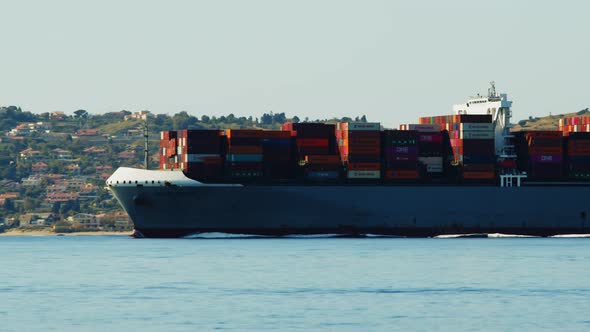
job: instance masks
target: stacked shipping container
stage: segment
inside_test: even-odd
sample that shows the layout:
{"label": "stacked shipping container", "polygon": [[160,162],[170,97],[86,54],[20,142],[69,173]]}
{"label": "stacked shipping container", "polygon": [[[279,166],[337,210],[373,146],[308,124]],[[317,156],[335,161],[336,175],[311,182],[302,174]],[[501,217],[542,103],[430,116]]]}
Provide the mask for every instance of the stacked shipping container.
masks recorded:
{"label": "stacked shipping container", "polygon": [[418,159],[419,155],[418,144],[418,132],[415,130],[386,130],[381,133],[382,141],[382,146],[384,177],[386,179],[418,179],[420,175],[418,168]]}
{"label": "stacked shipping container", "polygon": [[422,170],[422,173],[428,177],[439,177],[443,174],[444,168],[445,142],[448,144],[448,139],[445,140],[445,133],[440,124],[421,123],[419,124],[399,125],[401,130],[412,130],[417,131],[417,140],[419,155],[418,160]]}
{"label": "stacked shipping container", "polygon": [[419,120],[421,124],[434,124],[439,125],[440,130],[447,130],[449,134],[455,162],[462,166],[462,177],[465,179],[474,179],[491,180],[495,178],[495,165],[496,159],[495,150],[494,129],[491,115],[473,115],[462,114],[456,115],[430,117],[424,117]]}
{"label": "stacked shipping container", "polygon": [[217,180],[221,178],[223,174],[224,156],[227,143],[223,131],[217,130],[180,130],[178,133],[178,139],[177,156],[180,161],[180,167],[189,177],[204,180]]}
{"label": "stacked shipping container", "polygon": [[569,178],[578,179],[590,179],[590,132],[571,132],[566,139],[567,143],[566,157],[567,161],[566,166],[566,173]]}
{"label": "stacked shipping container", "polygon": [[226,170],[228,175],[232,178],[240,178],[249,179],[259,178],[266,175],[270,177],[279,178],[285,176],[289,176],[290,171],[292,153],[291,148],[291,136],[290,132],[265,130],[242,130],[244,129],[232,130],[228,129],[226,132],[228,147],[226,158]]}
{"label": "stacked shipping container", "polygon": [[337,125],[335,134],[343,163],[347,170],[346,175],[348,179],[381,179],[381,135],[379,123],[350,123],[344,122]]}
{"label": "stacked shipping container", "polygon": [[295,137],[296,155],[305,177],[312,180],[336,180],[340,177],[341,165],[340,159],[336,147],[336,140],[334,135],[335,129],[335,125],[331,124],[317,123],[286,123],[282,125],[282,130],[289,133]]}
{"label": "stacked shipping container", "polygon": [[177,153],[177,146],[178,142],[177,137],[177,131],[162,131],[160,134],[160,141],[159,146],[160,150],[159,157],[159,169],[179,169],[179,163]]}
{"label": "stacked shipping container", "polygon": [[562,179],[563,171],[563,157],[564,153],[563,144],[563,135],[561,131],[531,131],[527,132],[521,132],[515,133],[517,153],[519,157],[518,163],[520,169],[528,172],[528,178],[542,180]]}
{"label": "stacked shipping container", "polygon": [[580,116],[565,118],[559,120],[559,130],[563,132],[564,136],[568,136],[572,132],[590,132],[590,116],[586,115],[587,116]]}

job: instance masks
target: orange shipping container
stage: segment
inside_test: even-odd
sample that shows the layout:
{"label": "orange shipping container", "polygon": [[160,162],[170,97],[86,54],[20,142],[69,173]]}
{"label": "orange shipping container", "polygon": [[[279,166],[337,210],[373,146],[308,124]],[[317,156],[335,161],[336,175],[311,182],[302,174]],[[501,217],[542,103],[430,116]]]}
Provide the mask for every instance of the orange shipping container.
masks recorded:
{"label": "orange shipping container", "polygon": [[340,164],[340,156],[336,155],[306,155],[305,157],[305,161],[310,164]]}

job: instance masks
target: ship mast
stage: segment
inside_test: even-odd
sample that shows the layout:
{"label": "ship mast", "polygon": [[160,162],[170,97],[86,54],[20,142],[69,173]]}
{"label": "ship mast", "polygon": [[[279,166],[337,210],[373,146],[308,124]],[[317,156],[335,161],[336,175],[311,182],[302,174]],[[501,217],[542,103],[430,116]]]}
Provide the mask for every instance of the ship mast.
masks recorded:
{"label": "ship mast", "polygon": [[145,121],[143,126],[144,142],[144,167],[147,171],[149,167],[148,161],[149,155],[148,142],[149,138],[148,125],[148,118],[146,115]]}

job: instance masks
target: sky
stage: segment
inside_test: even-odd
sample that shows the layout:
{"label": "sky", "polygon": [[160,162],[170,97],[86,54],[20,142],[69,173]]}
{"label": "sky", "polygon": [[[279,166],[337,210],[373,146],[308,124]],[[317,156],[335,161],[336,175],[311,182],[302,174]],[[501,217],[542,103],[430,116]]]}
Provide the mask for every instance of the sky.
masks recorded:
{"label": "sky", "polygon": [[506,92],[513,101],[514,120],[577,111],[590,106],[590,1],[464,0],[433,1],[363,0],[252,0],[88,1],[84,0],[20,1],[0,0],[0,105],[16,105],[36,113],[85,109],[94,114],[123,110],[173,114],[182,110],[196,116],[213,115],[259,116],[266,111],[311,119],[361,115],[390,127],[403,123],[415,123],[419,116],[451,114],[453,104],[462,103],[470,96],[486,92],[490,81],[495,81],[498,92]]}

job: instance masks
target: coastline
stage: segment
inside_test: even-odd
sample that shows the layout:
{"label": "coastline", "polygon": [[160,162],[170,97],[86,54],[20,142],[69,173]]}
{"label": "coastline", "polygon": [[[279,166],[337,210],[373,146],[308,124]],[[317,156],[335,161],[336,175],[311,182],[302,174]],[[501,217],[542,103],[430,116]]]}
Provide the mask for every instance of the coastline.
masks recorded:
{"label": "coastline", "polygon": [[10,229],[0,233],[0,237],[7,236],[108,236],[116,235],[121,236],[129,236],[134,232],[130,231],[97,231],[77,232],[65,233],[55,232],[49,228],[47,229]]}

